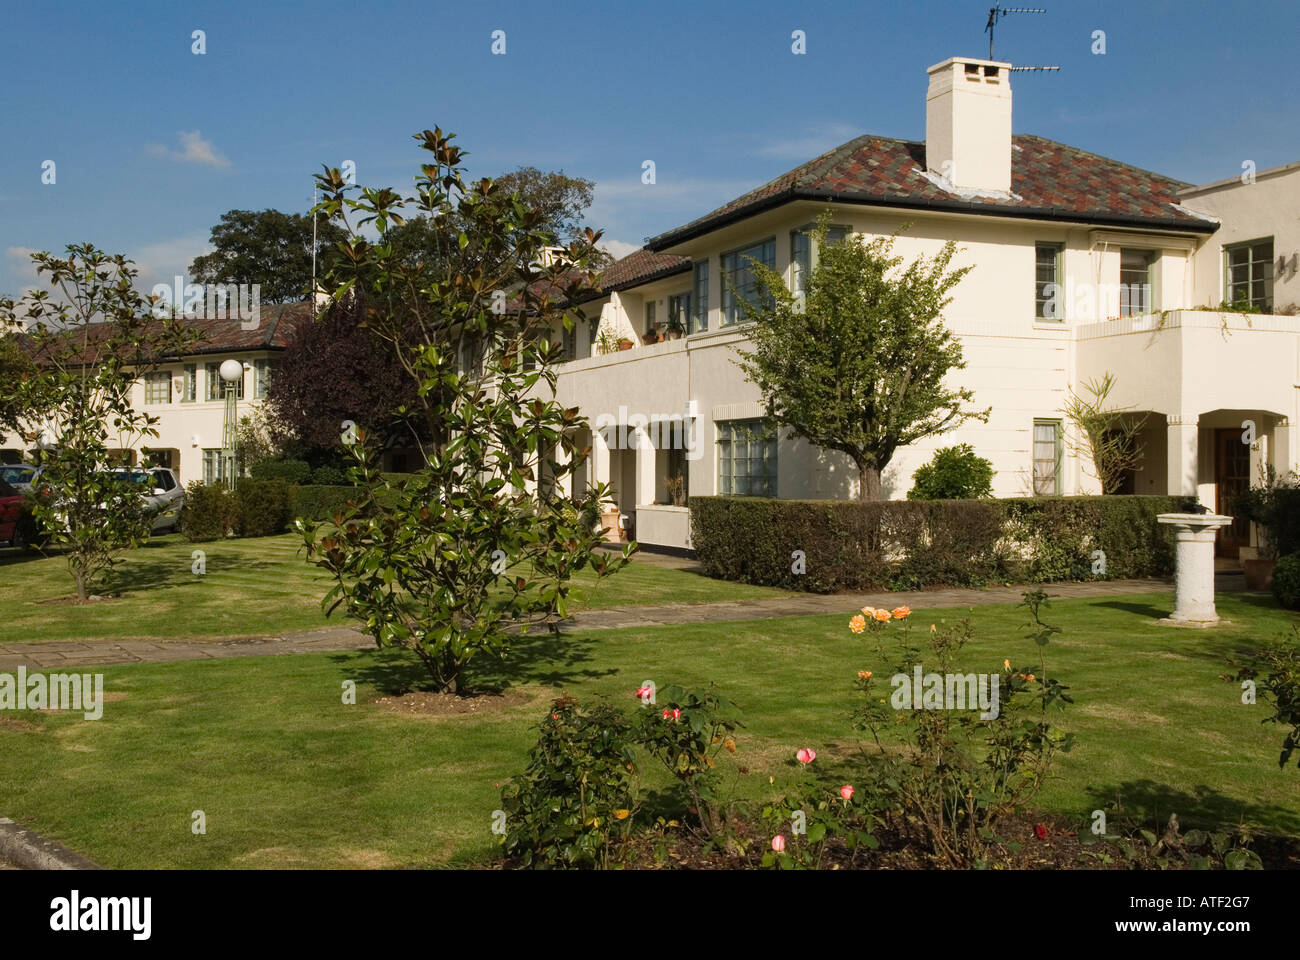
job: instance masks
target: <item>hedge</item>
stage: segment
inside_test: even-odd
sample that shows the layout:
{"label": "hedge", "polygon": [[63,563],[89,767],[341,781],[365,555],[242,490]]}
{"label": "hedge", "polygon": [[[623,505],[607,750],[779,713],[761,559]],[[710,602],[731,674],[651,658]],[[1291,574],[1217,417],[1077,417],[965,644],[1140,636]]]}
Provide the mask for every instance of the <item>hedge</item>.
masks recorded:
{"label": "hedge", "polygon": [[239,503],[223,485],[207,485],[195,480],[186,487],[184,505],[181,516],[181,533],[190,543],[222,539],[234,531],[238,525],[240,512]]}
{"label": "hedge", "polygon": [[[932,501],[810,501],[741,497],[691,497],[689,504],[693,547],[706,575],[741,582],[821,592],[872,589],[914,589],[935,585],[978,586],[995,581],[1037,582],[1167,575],[1173,571],[1173,528],[1156,523],[1157,514],[1188,511],[1195,498],[1156,496],[1057,497]],[[1099,560],[1098,549],[1104,553],[1104,572],[1092,573]],[[802,551],[802,573],[796,551]]]}
{"label": "hedge", "polygon": [[270,479],[241,478],[237,481],[235,496],[239,510],[237,534],[242,537],[272,536],[285,532],[291,520],[292,506],[291,486],[283,480]]}
{"label": "hedge", "polygon": [[358,497],[358,487],[351,485],[313,485],[296,486],[293,490],[293,517],[316,521],[328,519],[345,508],[347,501]]}

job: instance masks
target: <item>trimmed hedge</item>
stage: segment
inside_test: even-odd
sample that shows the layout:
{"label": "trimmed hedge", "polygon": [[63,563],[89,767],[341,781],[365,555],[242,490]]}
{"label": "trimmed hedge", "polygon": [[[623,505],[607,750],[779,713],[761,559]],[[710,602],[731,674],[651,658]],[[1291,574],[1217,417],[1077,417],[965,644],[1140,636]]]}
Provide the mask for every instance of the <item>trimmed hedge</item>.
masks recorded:
{"label": "trimmed hedge", "polygon": [[278,535],[286,530],[291,520],[292,506],[291,486],[283,480],[269,479],[241,478],[237,481],[235,496],[239,511],[237,534],[242,537],[257,537]]}
{"label": "trimmed hedge", "polygon": [[211,541],[224,538],[234,531],[239,524],[240,514],[240,502],[222,485],[205,485],[201,482],[195,481],[186,486],[185,501],[181,516],[181,534],[191,542]]}
{"label": "trimmed hedge", "polygon": [[348,500],[355,499],[358,494],[358,487],[351,485],[313,485],[294,486],[292,494],[292,513],[294,517],[315,521],[328,519],[344,509]]}
{"label": "trimmed hedge", "polygon": [[305,484],[311,479],[312,469],[310,465],[304,461],[292,459],[270,459],[253,464],[249,471],[253,479],[264,480],[281,480],[291,484]]}
{"label": "trimmed hedge", "polygon": [[[806,501],[759,498],[693,496],[689,501],[693,547],[706,575],[729,580],[825,593],[841,590],[914,589],[934,585],[979,586],[992,581],[1036,582],[1166,575],[1174,569],[1173,529],[1156,523],[1157,514],[1187,511],[1194,498],[1157,496],[1053,497],[986,500],[911,501]],[[1105,553],[1105,573],[1093,574],[1095,550]],[[795,551],[803,551],[803,573],[797,573]]]}

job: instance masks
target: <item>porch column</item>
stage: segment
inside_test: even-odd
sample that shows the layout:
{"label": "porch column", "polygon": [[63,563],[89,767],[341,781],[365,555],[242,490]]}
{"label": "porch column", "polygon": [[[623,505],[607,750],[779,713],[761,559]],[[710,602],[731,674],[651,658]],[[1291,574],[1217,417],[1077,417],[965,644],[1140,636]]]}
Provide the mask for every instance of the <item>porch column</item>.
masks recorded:
{"label": "porch column", "polygon": [[1294,444],[1294,428],[1293,423],[1288,417],[1281,417],[1275,421],[1270,439],[1270,461],[1280,475],[1285,474],[1293,468],[1296,451]]}
{"label": "porch column", "polygon": [[638,429],[635,434],[636,442],[636,478],[635,505],[648,505],[654,502],[656,493],[655,486],[656,475],[655,466],[656,450],[644,429]]}
{"label": "porch column", "polygon": [[1167,494],[1197,496],[1198,459],[1198,415],[1167,415]]}
{"label": "porch column", "polygon": [[599,428],[592,430],[592,450],[589,463],[592,487],[610,483],[610,453],[607,439]]}

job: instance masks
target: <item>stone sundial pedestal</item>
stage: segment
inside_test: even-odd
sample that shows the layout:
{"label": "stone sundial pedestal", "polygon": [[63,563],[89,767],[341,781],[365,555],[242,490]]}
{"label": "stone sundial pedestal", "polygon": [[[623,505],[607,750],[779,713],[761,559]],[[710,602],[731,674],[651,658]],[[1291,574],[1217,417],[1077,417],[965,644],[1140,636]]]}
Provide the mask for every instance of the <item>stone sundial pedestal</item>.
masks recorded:
{"label": "stone sundial pedestal", "polygon": [[1214,587],[1214,552],[1216,531],[1232,522],[1232,517],[1218,514],[1171,513],[1158,515],[1157,522],[1174,526],[1176,537],[1175,611],[1157,622],[1165,625],[1188,627],[1209,627],[1222,622],[1216,613]]}

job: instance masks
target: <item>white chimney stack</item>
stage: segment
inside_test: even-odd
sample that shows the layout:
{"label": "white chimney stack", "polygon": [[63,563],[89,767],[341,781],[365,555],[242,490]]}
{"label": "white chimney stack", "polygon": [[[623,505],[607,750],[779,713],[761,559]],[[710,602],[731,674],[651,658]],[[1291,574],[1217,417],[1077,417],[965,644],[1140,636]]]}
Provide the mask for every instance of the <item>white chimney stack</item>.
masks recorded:
{"label": "white chimney stack", "polygon": [[1009,63],[967,58],[951,58],[928,69],[929,83],[926,105],[926,169],[959,190],[981,193],[1007,193],[1011,190],[1012,100]]}

